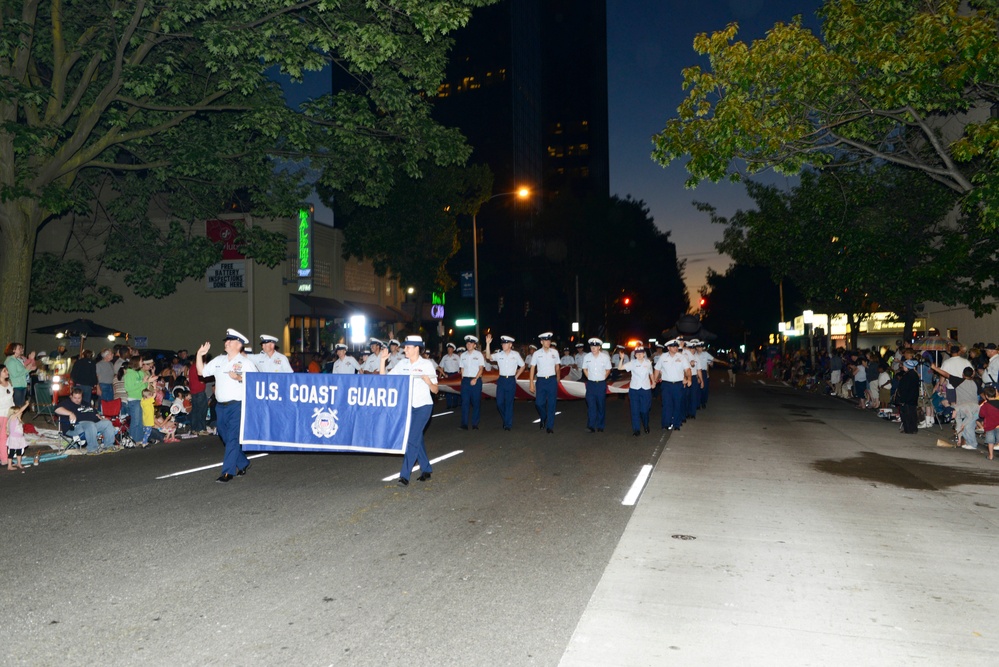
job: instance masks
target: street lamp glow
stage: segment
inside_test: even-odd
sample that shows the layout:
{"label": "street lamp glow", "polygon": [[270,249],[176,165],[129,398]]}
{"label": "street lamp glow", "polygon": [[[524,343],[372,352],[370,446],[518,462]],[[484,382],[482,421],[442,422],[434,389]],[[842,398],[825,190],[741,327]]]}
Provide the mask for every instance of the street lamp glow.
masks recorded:
{"label": "street lamp glow", "polygon": [[814,312],[811,310],[804,310],[802,314],[804,324],[812,324],[814,321]]}
{"label": "street lamp glow", "polygon": [[529,188],[525,187],[520,187],[517,191],[517,196],[523,199],[529,197],[531,193]]}

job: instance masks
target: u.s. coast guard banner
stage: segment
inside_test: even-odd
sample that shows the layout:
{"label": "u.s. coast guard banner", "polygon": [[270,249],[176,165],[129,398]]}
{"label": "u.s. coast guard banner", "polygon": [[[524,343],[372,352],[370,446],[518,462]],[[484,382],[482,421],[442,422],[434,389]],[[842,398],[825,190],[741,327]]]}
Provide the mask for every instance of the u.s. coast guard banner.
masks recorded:
{"label": "u.s. coast guard banner", "polygon": [[410,417],[410,377],[406,375],[355,375],[263,373],[246,373],[246,394],[242,412],[241,435],[244,450],[259,451],[305,451],[405,453]]}

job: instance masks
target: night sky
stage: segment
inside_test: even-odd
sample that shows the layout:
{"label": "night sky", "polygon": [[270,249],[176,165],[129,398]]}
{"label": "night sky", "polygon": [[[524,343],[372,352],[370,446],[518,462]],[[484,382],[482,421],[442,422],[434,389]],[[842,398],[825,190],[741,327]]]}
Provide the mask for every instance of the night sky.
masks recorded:
{"label": "night sky", "polygon": [[[819,28],[815,12],[823,3],[817,0],[710,0],[699,2],[676,0],[608,0],[608,33],[610,180],[612,194],[645,200],[659,228],[670,232],[680,257],[688,260],[685,275],[692,304],[697,304],[696,294],[710,268],[723,273],[730,260],[717,254],[713,244],[721,239],[724,227],[711,223],[707,215],[696,210],[691,203],[696,200],[713,204],[724,217],[753,205],[741,184],[705,183],[692,190],[685,189],[685,160],[676,161],[666,170],[651,160],[651,136],[661,130],[684,98],[681,69],[697,64],[707,67],[707,59],[699,60],[691,45],[696,34],[718,31],[732,22],[739,23],[739,41],[751,41],[762,37],[777,21],[786,22],[799,13],[808,27]],[[756,176],[772,183],[788,183],[783,176],[772,174]]]}
{"label": "night sky", "polygon": [[[717,255],[713,244],[721,239],[723,227],[711,223],[706,215],[697,211],[691,203],[696,200],[711,203],[724,217],[752,205],[741,185],[704,183],[693,190],[684,189],[686,173],[681,159],[665,170],[651,160],[652,135],[661,130],[684,97],[681,72],[684,67],[701,63],[691,47],[696,33],[718,31],[734,20],[740,27],[738,39],[746,41],[762,38],[777,20],[786,22],[799,13],[807,26],[818,29],[815,12],[823,3],[819,0],[636,0],[607,0],[608,41],[610,176],[611,193],[645,201],[659,228],[669,232],[681,258],[688,260],[685,275],[692,304],[709,268],[723,272],[730,262],[727,257]],[[289,103],[296,104],[313,91],[329,90],[328,73],[310,73],[302,86],[284,86]],[[332,223],[332,213],[318,205],[317,221]],[[762,174],[756,177],[772,183],[789,183],[783,176]]]}

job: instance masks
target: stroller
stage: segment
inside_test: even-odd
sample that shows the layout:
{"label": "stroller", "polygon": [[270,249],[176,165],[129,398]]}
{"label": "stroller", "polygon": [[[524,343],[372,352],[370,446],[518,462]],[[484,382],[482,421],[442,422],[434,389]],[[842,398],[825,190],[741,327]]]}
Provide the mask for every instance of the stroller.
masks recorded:
{"label": "stroller", "polygon": [[111,422],[116,431],[115,444],[127,448],[135,448],[136,444],[129,434],[129,418],[128,414],[122,415],[122,403],[121,399],[114,399],[110,401],[101,400],[101,409],[103,416]]}

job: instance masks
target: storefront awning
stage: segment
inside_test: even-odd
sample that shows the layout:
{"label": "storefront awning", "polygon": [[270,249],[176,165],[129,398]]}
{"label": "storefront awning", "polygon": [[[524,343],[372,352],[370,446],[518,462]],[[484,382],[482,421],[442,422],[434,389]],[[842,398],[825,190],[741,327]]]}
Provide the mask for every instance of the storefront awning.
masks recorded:
{"label": "storefront awning", "polygon": [[355,311],[343,303],[334,299],[312,296],[290,295],[289,316],[318,317],[323,317],[330,319],[346,318]]}
{"label": "storefront awning", "polygon": [[381,322],[392,322],[405,321],[398,314],[387,308],[377,304],[365,303],[361,302],[345,301],[346,305],[356,313],[363,314],[372,321]]}

